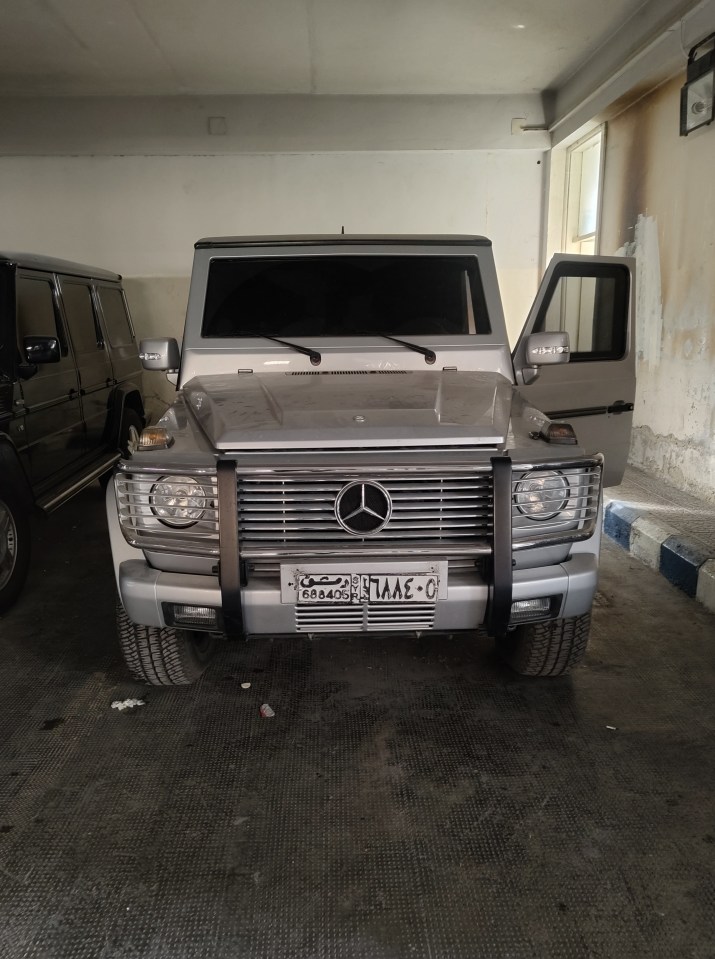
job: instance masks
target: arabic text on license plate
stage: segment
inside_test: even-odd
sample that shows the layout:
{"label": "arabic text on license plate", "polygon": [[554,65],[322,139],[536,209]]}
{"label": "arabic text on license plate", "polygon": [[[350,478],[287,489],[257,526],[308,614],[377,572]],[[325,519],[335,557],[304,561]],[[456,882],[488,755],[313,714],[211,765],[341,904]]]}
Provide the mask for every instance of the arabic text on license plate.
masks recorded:
{"label": "arabic text on license plate", "polygon": [[304,573],[298,577],[297,588],[297,603],[302,604],[422,603],[436,601],[439,590],[439,576],[435,574],[340,574],[320,575]]}
{"label": "arabic text on license plate", "polygon": [[353,602],[352,576],[348,574],[341,574],[319,575],[303,574],[298,577],[297,586],[297,603],[322,604],[349,604]]}
{"label": "arabic text on license plate", "polygon": [[362,602],[378,602],[417,603],[434,602],[437,598],[439,587],[439,577],[433,574],[387,575],[382,574],[368,575],[362,574],[361,579]]}

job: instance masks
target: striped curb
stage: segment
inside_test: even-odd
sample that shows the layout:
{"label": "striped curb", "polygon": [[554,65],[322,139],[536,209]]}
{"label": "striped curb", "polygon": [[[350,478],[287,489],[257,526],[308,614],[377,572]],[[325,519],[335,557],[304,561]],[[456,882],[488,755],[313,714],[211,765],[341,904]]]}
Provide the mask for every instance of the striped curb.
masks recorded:
{"label": "striped curb", "polygon": [[672,526],[649,514],[647,510],[635,508],[606,495],[603,527],[605,534],[634,556],[662,574],[670,582],[690,596],[697,599],[711,611],[715,613],[715,551],[708,551],[700,545],[690,542]]}

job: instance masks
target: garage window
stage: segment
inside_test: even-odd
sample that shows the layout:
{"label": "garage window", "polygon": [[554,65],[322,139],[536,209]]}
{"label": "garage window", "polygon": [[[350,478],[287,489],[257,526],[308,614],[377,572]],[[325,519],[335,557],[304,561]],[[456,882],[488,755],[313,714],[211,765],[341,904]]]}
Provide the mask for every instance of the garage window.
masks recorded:
{"label": "garage window", "polygon": [[563,250],[570,253],[585,254],[594,254],[598,252],[599,246],[600,207],[602,178],[602,158],[605,141],[605,128],[600,128],[572,146],[567,152],[567,184]]}
{"label": "garage window", "polygon": [[214,258],[210,266],[202,335],[206,337],[274,336],[346,336],[384,334],[399,335],[482,334],[491,332],[476,257],[458,256],[333,256],[329,257],[288,257],[271,259]]}

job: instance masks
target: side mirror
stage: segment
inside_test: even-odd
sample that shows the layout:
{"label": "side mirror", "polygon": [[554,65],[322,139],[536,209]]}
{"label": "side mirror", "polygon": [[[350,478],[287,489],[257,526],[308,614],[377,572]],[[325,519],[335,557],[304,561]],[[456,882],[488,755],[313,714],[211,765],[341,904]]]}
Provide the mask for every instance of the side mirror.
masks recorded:
{"label": "side mirror", "polygon": [[180,352],[176,338],[157,338],[155,339],[144,339],[140,341],[140,348],[139,357],[145,370],[154,371],[171,371],[178,370],[180,363]]}
{"label": "side mirror", "polygon": [[35,364],[58,363],[61,359],[61,354],[59,342],[57,337],[28,335],[24,337],[23,344],[26,360],[28,364]]}
{"label": "side mirror", "polygon": [[569,362],[570,356],[570,347],[569,334],[565,332],[542,332],[529,335],[526,342],[526,364],[535,367]]}

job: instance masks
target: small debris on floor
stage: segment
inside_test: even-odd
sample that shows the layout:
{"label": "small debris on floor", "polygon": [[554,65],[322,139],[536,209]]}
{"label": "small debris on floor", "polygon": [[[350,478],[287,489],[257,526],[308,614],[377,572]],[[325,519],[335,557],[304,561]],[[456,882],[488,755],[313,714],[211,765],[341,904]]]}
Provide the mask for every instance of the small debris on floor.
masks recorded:
{"label": "small debris on floor", "polygon": [[250,688],[252,683],[248,682],[242,682],[241,684],[241,688],[245,690]]}
{"label": "small debris on floor", "polygon": [[41,727],[43,731],[53,730],[59,726],[65,723],[64,717],[58,717],[50,719],[44,721],[42,727]]}
{"label": "small debris on floor", "polygon": [[121,711],[129,710],[146,704],[144,700],[133,698],[128,698],[124,700],[116,700],[111,703],[111,708]]}
{"label": "small debris on floor", "polygon": [[607,725],[606,727],[608,730],[615,731],[617,730],[617,727],[611,725]]}
{"label": "small debris on floor", "polygon": [[259,711],[262,718],[271,718],[275,716],[275,713],[271,707],[267,704],[262,704]]}

